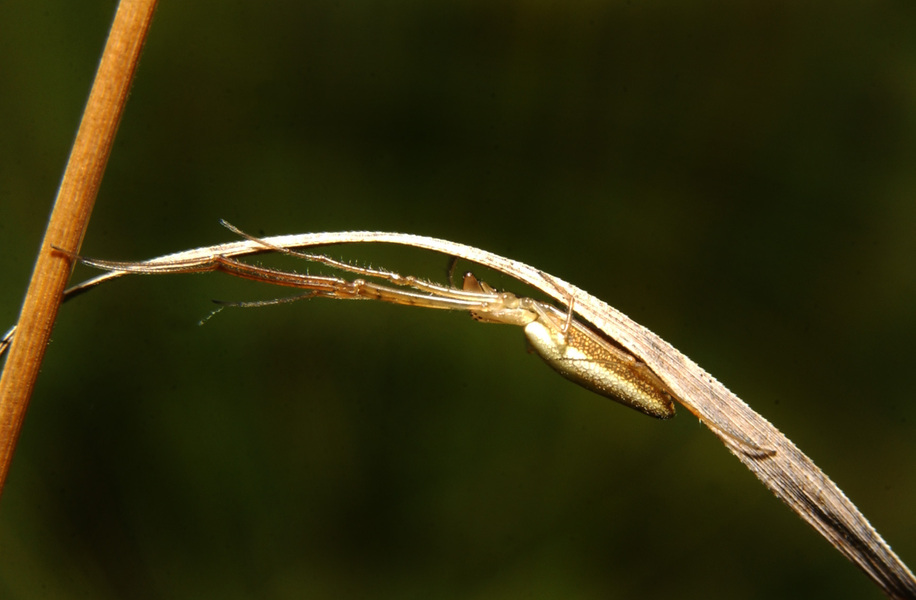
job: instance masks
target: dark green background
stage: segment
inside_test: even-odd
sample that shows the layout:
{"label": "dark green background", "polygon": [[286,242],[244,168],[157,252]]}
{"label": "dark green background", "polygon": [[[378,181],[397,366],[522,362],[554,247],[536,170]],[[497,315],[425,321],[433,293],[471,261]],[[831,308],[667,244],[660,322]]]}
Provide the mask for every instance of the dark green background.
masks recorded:
{"label": "dark green background", "polygon": [[[234,238],[216,224],[222,217],[258,235],[362,228],[428,234],[474,245],[544,268],[608,301],[688,354],[784,431],[844,489],[905,560],[916,562],[916,412],[912,380],[916,365],[916,11],[912,2],[549,2],[318,2],[299,3],[163,2],[157,14],[82,251],[91,256],[133,260]],[[317,301],[224,313],[198,328],[213,299],[272,298],[282,292],[211,275],[123,279],[62,308],[0,507],[0,597],[9,598],[879,598],[878,588],[778,501],[684,410],[675,421],[657,422],[572,386],[527,354],[517,328],[479,325],[466,316],[365,303]],[[0,3],[0,327],[14,320],[113,12],[114,2],[16,0]],[[342,255],[441,280],[445,262],[440,256],[367,247]]]}

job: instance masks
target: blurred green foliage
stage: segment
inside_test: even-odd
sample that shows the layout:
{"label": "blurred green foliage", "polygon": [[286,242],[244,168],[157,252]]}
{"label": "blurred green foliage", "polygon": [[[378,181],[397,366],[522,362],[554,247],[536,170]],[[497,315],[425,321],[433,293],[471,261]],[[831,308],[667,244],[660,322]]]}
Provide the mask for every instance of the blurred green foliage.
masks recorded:
{"label": "blurred green foliage", "polygon": [[[906,2],[330,2],[303,3],[163,2],[159,8],[83,249],[90,256],[131,260],[231,239],[218,217],[259,235],[347,229],[393,230],[439,236],[508,255],[568,279],[614,305],[674,343],[785,431],[850,495],[905,560],[916,562],[913,371],[916,350],[916,8]],[[526,354],[519,330],[473,323],[468,317],[365,303],[308,302],[224,313],[198,328],[213,299],[271,298],[282,293],[212,275],[124,279],[63,308],[0,506],[0,595],[4,598],[671,598],[880,598],[877,588],[772,496],[685,410],[674,422],[657,422],[578,389]],[[114,1],[12,0],[0,4],[0,315],[12,324],[114,9]],[[445,261],[440,257],[366,247],[346,256],[441,280]]]}

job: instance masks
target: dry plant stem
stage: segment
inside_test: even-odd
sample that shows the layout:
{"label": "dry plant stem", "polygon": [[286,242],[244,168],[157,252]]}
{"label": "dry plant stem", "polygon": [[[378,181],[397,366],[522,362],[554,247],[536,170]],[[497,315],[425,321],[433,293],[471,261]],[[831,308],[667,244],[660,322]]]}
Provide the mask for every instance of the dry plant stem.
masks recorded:
{"label": "dry plant stem", "polygon": [[[700,419],[767,487],[877,583],[892,598],[916,598],[916,578],[856,507],[826,475],[782,433],[694,362],[656,335],[597,298],[574,286],[531,266],[472,247],[430,237],[384,232],[341,232],[277,236],[262,240],[271,246],[291,249],[345,243],[386,242],[437,251],[484,265],[527,283],[564,304],[572,302],[577,315],[640,359],[671,389],[677,400]],[[67,294],[76,295],[98,284],[130,273],[191,272],[203,270],[194,267],[273,250],[257,240],[245,240],[177,253],[138,263],[132,269],[105,273],[69,290]],[[735,432],[764,452],[754,452],[726,432]]]}
{"label": "dry plant stem", "polygon": [[4,485],[12,457],[66,283],[71,273],[71,259],[52,248],[60,248],[73,253],[78,251],[91,213],[156,4],[156,0],[122,0],[119,4],[57,196],[20,314],[18,330],[0,381],[0,494]]}

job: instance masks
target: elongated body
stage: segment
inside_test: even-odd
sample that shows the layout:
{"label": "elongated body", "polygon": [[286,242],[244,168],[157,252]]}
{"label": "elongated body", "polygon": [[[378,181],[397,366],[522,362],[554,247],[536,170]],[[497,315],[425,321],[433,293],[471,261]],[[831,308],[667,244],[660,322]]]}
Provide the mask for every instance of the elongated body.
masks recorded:
{"label": "elongated body", "polygon": [[463,287],[465,291],[492,294],[496,301],[485,310],[472,310],[471,315],[481,322],[510,324],[522,326],[531,348],[552,368],[561,375],[583,387],[655,418],[666,419],[676,415],[673,398],[661,380],[636,358],[607,341],[552,306],[505,292],[498,292],[486,283],[479,281],[471,272],[464,276]]}
{"label": "elongated body", "polygon": [[574,321],[564,334],[561,325],[552,321],[555,315],[545,314],[524,327],[524,332],[532,348],[558,373],[585,388],[656,418],[665,419],[675,416],[674,401],[663,384],[646,366],[631,355],[615,347]]}

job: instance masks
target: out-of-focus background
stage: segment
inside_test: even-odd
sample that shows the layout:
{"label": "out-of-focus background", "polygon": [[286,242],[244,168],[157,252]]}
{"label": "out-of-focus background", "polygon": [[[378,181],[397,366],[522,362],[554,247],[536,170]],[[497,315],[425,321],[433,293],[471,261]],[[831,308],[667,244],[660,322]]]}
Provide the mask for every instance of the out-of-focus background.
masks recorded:
{"label": "out-of-focus background", "polygon": [[[526,261],[589,290],[672,342],[784,431],[841,486],[905,560],[916,564],[916,409],[912,381],[916,356],[916,9],[911,3],[547,2],[317,2],[300,3],[161,2],[83,248],[92,257],[136,259],[233,239],[218,218],[263,235],[349,229],[391,230],[444,237]],[[477,324],[465,315],[375,304],[317,301],[223,312],[200,328],[213,300],[276,298],[286,293],[215,275],[125,278],[63,307],[0,505],[0,596],[7,598],[811,598],[879,598],[878,588],[765,490],[686,410],[670,422],[657,422],[569,384],[527,353],[517,328]],[[13,0],[0,5],[0,327],[14,321],[114,8],[113,1]],[[443,281],[446,259],[429,253],[365,247],[338,255]]]}

